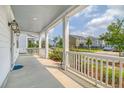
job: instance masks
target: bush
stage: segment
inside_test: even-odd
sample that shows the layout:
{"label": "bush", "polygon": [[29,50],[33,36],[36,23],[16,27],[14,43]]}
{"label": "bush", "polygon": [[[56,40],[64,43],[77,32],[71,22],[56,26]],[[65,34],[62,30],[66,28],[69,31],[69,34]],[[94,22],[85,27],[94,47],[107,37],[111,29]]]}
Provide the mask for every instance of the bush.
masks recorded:
{"label": "bush", "polygon": [[[120,77],[119,73],[119,69],[117,68],[115,68],[115,76],[114,74],[115,80],[115,84],[118,84],[119,80],[119,75]],[[108,71],[108,76],[109,82],[112,82],[112,68],[109,68]],[[104,68],[103,71],[104,79],[106,75],[106,68]],[[124,70],[122,73],[122,78],[124,78]]]}
{"label": "bush", "polygon": [[49,54],[49,58],[55,61],[63,62],[62,61],[63,58],[62,53],[62,49],[56,48],[52,50]]}

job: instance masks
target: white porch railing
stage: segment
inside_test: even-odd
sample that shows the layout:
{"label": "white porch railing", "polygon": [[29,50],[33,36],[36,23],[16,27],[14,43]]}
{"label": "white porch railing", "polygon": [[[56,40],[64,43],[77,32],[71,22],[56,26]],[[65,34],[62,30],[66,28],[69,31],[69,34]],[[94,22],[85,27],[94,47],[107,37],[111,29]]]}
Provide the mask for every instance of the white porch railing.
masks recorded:
{"label": "white porch railing", "polygon": [[102,85],[106,87],[124,87],[124,70],[123,72],[124,64],[124,58],[120,57],[108,56],[91,53],[77,52],[70,52],[72,51],[68,52],[67,53],[69,57],[68,60],[69,64],[68,62],[68,69],[74,70],[76,72],[82,75],[87,78],[88,78],[88,80],[95,82],[96,86],[97,84]]}
{"label": "white porch railing", "polygon": [[27,53],[32,55],[37,54],[35,55],[39,55],[39,48],[27,48]]}
{"label": "white porch railing", "polygon": [[45,58],[45,49],[43,48],[26,48],[26,53],[32,55],[39,55],[41,57]]}

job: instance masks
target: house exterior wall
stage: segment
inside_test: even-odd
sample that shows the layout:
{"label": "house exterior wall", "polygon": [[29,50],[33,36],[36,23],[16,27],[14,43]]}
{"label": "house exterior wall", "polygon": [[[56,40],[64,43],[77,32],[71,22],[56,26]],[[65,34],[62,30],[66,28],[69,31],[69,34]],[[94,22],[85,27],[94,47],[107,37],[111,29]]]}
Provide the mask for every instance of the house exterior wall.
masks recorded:
{"label": "house exterior wall", "polygon": [[[92,43],[91,47],[102,47],[103,46],[102,41],[99,41],[101,40],[90,38],[92,39]],[[87,48],[86,41],[88,40],[84,39],[77,38],[76,42],[77,40],[77,46],[80,46],[80,44],[83,44],[85,48],[86,46]]]}
{"label": "house exterior wall", "polygon": [[70,48],[74,48],[76,45],[76,38],[69,36],[69,46]]}
{"label": "house exterior wall", "polygon": [[76,47],[79,47],[81,42],[81,40],[76,38]]}
{"label": "house exterior wall", "polygon": [[[70,40],[69,42],[70,48],[75,47],[79,47],[81,43],[82,44],[83,44],[84,47],[87,47],[86,43],[86,39],[88,38],[74,35],[73,37],[73,35],[71,36],[70,34],[69,39],[70,37],[69,41]],[[97,39],[99,38],[90,38],[92,39],[92,43],[91,47],[104,47],[103,41],[99,40]]]}
{"label": "house exterior wall", "polygon": [[1,87],[9,72],[11,68],[11,65],[12,63],[13,65],[16,60],[18,55],[17,56],[18,52],[18,49],[16,47],[16,42],[15,42],[17,38],[16,38],[14,34],[13,43],[14,43],[13,45],[13,64],[12,62],[12,61],[11,52],[12,54],[11,49],[12,51],[11,44],[11,38],[12,40],[11,36],[11,32],[13,31],[11,31],[9,25],[8,27],[8,22],[11,22],[14,18],[13,13],[10,6],[2,6],[1,4],[0,9],[0,87]]}

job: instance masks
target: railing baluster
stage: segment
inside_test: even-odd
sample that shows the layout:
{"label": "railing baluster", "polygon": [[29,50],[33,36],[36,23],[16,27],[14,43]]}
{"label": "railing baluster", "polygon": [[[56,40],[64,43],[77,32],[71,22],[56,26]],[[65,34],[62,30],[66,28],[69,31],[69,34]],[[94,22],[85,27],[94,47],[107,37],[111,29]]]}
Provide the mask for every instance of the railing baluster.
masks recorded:
{"label": "railing baluster", "polygon": [[73,54],[73,58],[74,66],[73,68],[75,69],[75,54]]}
{"label": "railing baluster", "polygon": [[71,60],[67,63],[69,63],[68,66],[72,67],[72,54],[70,52],[69,57],[70,55],[69,60]]}
{"label": "railing baluster", "polygon": [[77,54],[77,72],[79,68],[78,67],[79,63],[78,65],[79,58],[79,54]]}
{"label": "railing baluster", "polygon": [[88,57],[87,56],[88,60],[87,58],[88,62],[87,60],[87,66],[88,76],[89,78],[89,70],[90,58]]}
{"label": "railing baluster", "polygon": [[79,68],[78,67],[79,63],[78,65],[79,58],[79,54],[77,54],[77,72]]}
{"label": "railing baluster", "polygon": [[76,69],[76,54],[74,54],[74,69]]}
{"label": "railing baluster", "polygon": [[112,65],[112,87],[115,87],[115,62],[113,60]]}
{"label": "railing baluster", "polygon": [[72,52],[72,58],[73,64],[72,68],[74,68],[74,54]]}
{"label": "railing baluster", "polygon": [[106,85],[108,85],[108,60],[106,60]]}
{"label": "railing baluster", "polygon": [[[70,57],[71,57],[71,53],[68,53],[68,61],[69,59],[68,66],[69,66],[71,62]],[[71,66],[70,65],[70,67],[71,67]]]}
{"label": "railing baluster", "polygon": [[81,54],[81,72],[83,72],[83,59]]}
{"label": "railing baluster", "polygon": [[79,54],[77,54],[77,72],[79,69]]}
{"label": "railing baluster", "polygon": [[79,58],[80,62],[80,73],[81,71],[81,53],[80,56],[80,60]]}
{"label": "railing baluster", "polygon": [[75,68],[73,69],[76,69],[76,54],[74,54],[75,58]]}
{"label": "railing baluster", "polygon": [[93,59],[92,57],[91,62],[92,60],[91,65],[92,63],[91,68],[91,76],[93,80]]}
{"label": "railing baluster", "polygon": [[86,55],[84,58],[84,75],[86,75]]}
{"label": "railing baluster", "polygon": [[83,60],[82,63],[83,61],[82,65],[83,63],[82,69],[83,75],[84,73],[84,54],[83,56]]}
{"label": "railing baluster", "polygon": [[78,70],[80,73],[80,53],[78,56]]}
{"label": "railing baluster", "polygon": [[74,70],[75,68],[75,64],[76,66],[75,61],[75,54],[73,54],[74,58]]}
{"label": "railing baluster", "polygon": [[119,80],[119,88],[122,88],[122,83],[123,79],[122,81],[123,68],[123,64],[120,60],[120,67]]}
{"label": "railing baluster", "polygon": [[71,62],[71,66],[73,69],[73,54],[71,52],[71,60],[70,58]]}
{"label": "railing baluster", "polygon": [[77,69],[77,53],[76,55],[76,71]]}
{"label": "railing baluster", "polygon": [[72,67],[71,66],[71,52],[69,55],[69,59],[68,66]]}
{"label": "railing baluster", "polygon": [[103,60],[101,60],[100,63],[100,80],[102,84],[103,78]]}
{"label": "railing baluster", "polygon": [[95,60],[96,66],[96,76],[95,77],[97,82],[98,78],[98,59]]}

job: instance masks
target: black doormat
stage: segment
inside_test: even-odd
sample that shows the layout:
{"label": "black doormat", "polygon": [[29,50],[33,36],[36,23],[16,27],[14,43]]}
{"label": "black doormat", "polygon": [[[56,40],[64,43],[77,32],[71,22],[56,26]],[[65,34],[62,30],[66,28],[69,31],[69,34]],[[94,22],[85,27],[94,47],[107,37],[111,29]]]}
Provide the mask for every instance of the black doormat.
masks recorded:
{"label": "black doormat", "polygon": [[24,66],[20,64],[15,64],[14,68],[13,69],[13,70],[17,70],[23,68]]}

